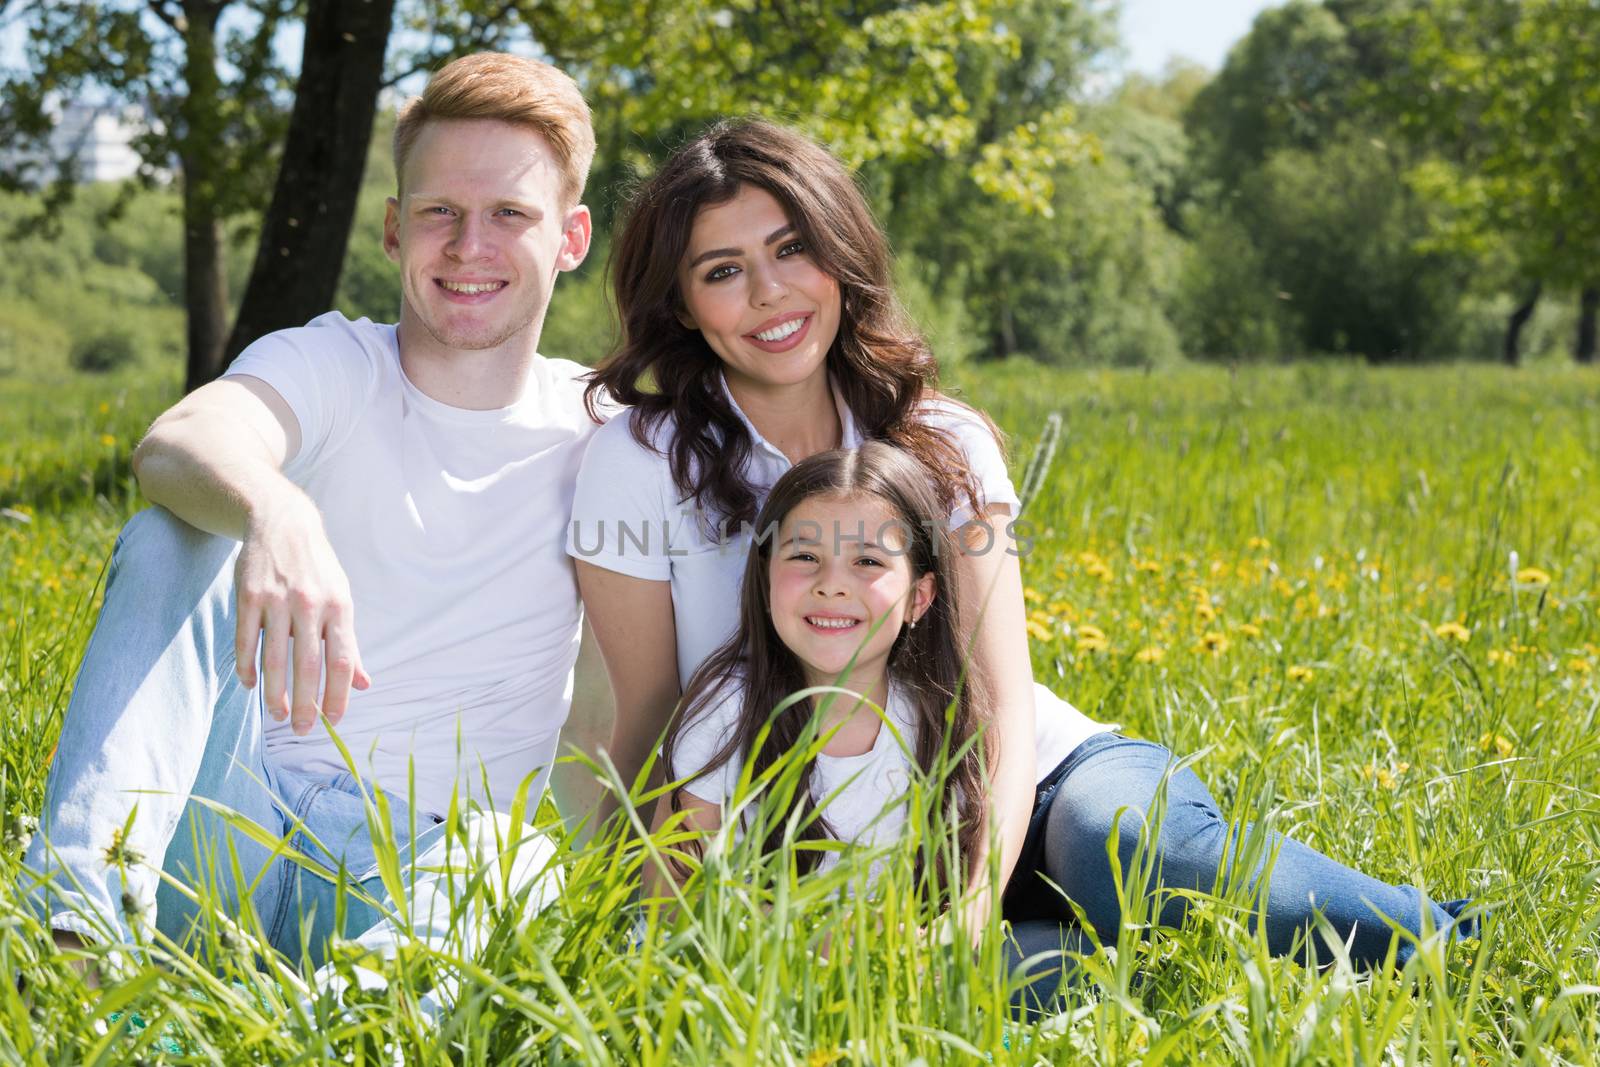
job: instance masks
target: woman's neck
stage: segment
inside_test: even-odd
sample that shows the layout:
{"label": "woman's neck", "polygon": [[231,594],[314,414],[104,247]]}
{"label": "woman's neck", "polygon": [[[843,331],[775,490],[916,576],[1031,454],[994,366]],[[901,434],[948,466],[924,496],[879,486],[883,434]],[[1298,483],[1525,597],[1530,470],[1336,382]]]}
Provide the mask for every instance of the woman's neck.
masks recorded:
{"label": "woman's neck", "polygon": [[741,378],[728,378],[728,387],[740,409],[764,439],[780,450],[794,464],[812,455],[840,447],[843,442],[842,422],[825,372],[820,372],[801,382],[787,386],[761,387]]}

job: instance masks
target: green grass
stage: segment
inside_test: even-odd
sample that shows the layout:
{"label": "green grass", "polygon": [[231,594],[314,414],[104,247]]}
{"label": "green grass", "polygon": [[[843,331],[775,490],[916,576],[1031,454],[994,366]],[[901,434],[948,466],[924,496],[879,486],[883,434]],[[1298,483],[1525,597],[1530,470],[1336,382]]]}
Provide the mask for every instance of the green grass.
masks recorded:
{"label": "green grass", "polygon": [[520,927],[504,914],[500,936],[467,969],[460,1005],[437,1029],[419,1022],[418,993],[450,957],[417,950],[388,968],[390,989],[341,1008],[324,998],[305,1011],[292,973],[256,967],[248,932],[211,936],[208,966],[175,954],[96,995],[59,964],[9,889],[92,612],[97,581],[117,525],[138,504],[126,477],[127,447],[174,390],[172,381],[0,379],[0,503],[23,518],[0,518],[0,813],[0,964],[33,980],[29,1000],[0,988],[0,1057],[23,1062],[420,1062],[1024,1064],[1081,1058],[1100,1063],[1591,1063],[1600,1057],[1600,623],[1600,377],[1570,369],[1294,367],[1239,371],[1186,368],[1162,375],[1051,372],[1023,365],[965,369],[961,384],[1010,434],[1019,476],[1051,411],[1063,414],[1063,436],[1028,513],[1036,543],[1025,562],[1036,675],[1090,713],[1188,754],[1227,811],[1260,817],[1340,860],[1444,898],[1473,894],[1493,908],[1485,939],[1469,949],[1427,945],[1401,974],[1358,975],[1339,965],[1319,972],[1268,957],[1228,895],[1201,900],[1184,930],[1126,931],[1113,952],[1089,961],[1068,1012],[1041,1024],[1008,1022],[993,937],[977,955],[920,938],[900,854],[884,900],[868,909],[841,904],[835,879],[790,880],[782,860],[714,849],[674,919],[657,921],[637,948],[627,938],[629,885],[656,846],[567,843],[564,898]]}

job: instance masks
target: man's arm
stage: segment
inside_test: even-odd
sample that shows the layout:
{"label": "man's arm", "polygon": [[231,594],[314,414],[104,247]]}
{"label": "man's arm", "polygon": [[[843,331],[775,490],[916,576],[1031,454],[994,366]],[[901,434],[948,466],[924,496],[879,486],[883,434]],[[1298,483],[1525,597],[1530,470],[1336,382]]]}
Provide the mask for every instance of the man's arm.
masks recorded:
{"label": "man's arm", "polygon": [[[350,687],[365,689],[370,683],[356,647],[349,584],[323,529],[320,513],[308,496],[282,474],[282,466],[298,453],[302,439],[299,422],[280,394],[262,379],[233,375],[202,386],[159,417],[136,449],[131,462],[144,494],[196,528],[244,542],[235,569],[238,626],[235,634],[236,670],[246,688],[256,685],[255,649],[261,641],[265,707],[279,720],[292,715],[295,733],[308,733],[318,716],[317,689],[326,656],[326,681],[320,711],[335,724],[346,709]],[[291,642],[293,646],[292,700],[290,674]]]}

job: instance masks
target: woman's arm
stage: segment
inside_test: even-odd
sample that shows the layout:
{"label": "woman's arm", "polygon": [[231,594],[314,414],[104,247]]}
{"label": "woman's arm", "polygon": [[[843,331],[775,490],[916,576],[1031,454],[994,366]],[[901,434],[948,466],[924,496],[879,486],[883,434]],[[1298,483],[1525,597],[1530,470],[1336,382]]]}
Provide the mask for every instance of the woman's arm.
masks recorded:
{"label": "woman's arm", "polygon": [[[614,719],[606,750],[625,784],[631,788],[648,757],[663,736],[679,697],[675,622],[669,582],[635,578],[577,559],[575,563],[582,600],[606,669],[614,701]],[[608,791],[599,807],[600,824],[617,810],[617,800]],[[659,766],[651,777],[651,786],[663,781]]]}
{"label": "woman's arm", "polygon": [[987,875],[987,850],[991,839],[999,844],[1000,889],[1005,887],[1018,860],[1031,813],[1037,779],[1033,684],[1020,565],[1009,527],[1012,511],[1010,505],[995,505],[983,515],[989,529],[967,539],[957,565],[964,642],[971,642],[975,666],[988,681],[991,706],[987,737],[991,787],[985,825],[976,859],[977,880],[965,913],[968,929],[974,936],[985,926],[992,906]]}

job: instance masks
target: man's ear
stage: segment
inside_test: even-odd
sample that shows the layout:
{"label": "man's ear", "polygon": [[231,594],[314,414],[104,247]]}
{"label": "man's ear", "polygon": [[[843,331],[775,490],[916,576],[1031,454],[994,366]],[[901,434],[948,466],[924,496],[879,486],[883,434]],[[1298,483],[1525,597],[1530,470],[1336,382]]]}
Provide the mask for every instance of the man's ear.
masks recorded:
{"label": "man's ear", "polygon": [[910,611],[911,621],[919,621],[932,604],[937,594],[937,579],[934,573],[930,571],[915,581],[910,592]]}
{"label": "man's ear", "polygon": [[579,204],[566,215],[563,232],[563,243],[555,263],[557,271],[572,271],[585,260],[590,248],[592,239],[592,219],[590,211],[585,205]]}
{"label": "man's ear", "polygon": [[398,263],[399,259],[399,201],[394,197],[389,197],[386,201],[383,238],[383,248],[388,258],[392,261]]}

